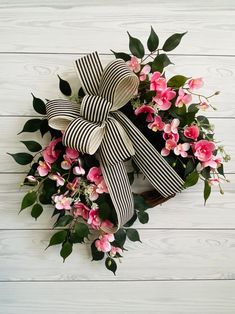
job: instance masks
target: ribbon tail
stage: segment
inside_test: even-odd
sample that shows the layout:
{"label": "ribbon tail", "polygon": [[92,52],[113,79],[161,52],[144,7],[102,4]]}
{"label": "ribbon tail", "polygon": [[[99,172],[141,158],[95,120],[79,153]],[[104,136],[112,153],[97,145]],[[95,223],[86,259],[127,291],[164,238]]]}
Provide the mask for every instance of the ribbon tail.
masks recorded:
{"label": "ribbon tail", "polygon": [[118,163],[111,165],[107,163],[105,156],[98,150],[97,157],[99,160],[102,173],[110,195],[112,201],[116,211],[117,219],[117,226],[111,229],[107,228],[102,228],[105,232],[109,232],[113,233],[117,231],[120,227],[126,224],[132,217],[134,213],[134,203],[131,188],[127,174],[127,171],[123,162],[122,161]]}
{"label": "ribbon tail", "polygon": [[183,188],[184,181],[181,178],[171,166],[167,162],[154,147],[145,137],[131,121],[120,111],[112,112],[112,115],[123,127],[131,140],[135,150],[135,154],[132,158],[142,172],[157,191],[165,198],[175,194],[175,193],[180,192]]}

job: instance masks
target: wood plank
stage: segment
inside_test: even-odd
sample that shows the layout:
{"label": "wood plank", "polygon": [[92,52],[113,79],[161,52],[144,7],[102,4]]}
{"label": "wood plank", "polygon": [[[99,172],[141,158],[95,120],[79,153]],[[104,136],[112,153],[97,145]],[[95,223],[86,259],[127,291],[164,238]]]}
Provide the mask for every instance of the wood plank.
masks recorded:
{"label": "wood plank", "polygon": [[[22,128],[27,118],[23,117],[0,117],[0,156],[1,160],[0,167],[0,172],[12,172],[27,171],[28,166],[21,166],[15,163],[14,161],[6,152],[14,153],[16,152],[25,151],[23,144],[19,142],[20,140],[33,139],[40,141],[40,135],[35,133],[34,134],[28,133],[24,133],[20,135],[16,135]],[[216,140],[220,142],[221,140],[227,151],[231,156],[235,155],[235,143],[233,139],[233,133],[231,132],[235,127],[235,119],[211,119],[211,123],[215,125]],[[225,170],[228,174],[228,172],[235,172],[235,164],[233,160],[225,165]]]}
{"label": "wood plank", "polygon": [[[78,89],[78,80],[75,73],[73,65],[73,60],[77,59],[78,55],[19,55],[7,55],[1,55],[0,64],[0,79],[1,99],[4,106],[1,107],[0,115],[30,115],[35,114],[31,106],[32,98],[30,94],[32,92],[39,97],[51,99],[55,97],[61,97],[58,91],[58,80],[56,75],[58,74],[71,82],[76,93]],[[207,115],[211,117],[235,117],[235,110],[233,102],[234,97],[234,93],[231,87],[231,81],[234,81],[235,71],[234,58],[219,57],[185,56],[170,56],[175,65],[169,66],[167,72],[167,78],[177,74],[183,74],[189,77],[203,77],[205,81],[205,85],[202,91],[205,95],[209,95],[220,89],[221,94],[215,97],[212,103],[217,107],[218,111],[208,110]],[[101,55],[103,64],[107,64],[114,57]]]}
{"label": "wood plank", "polygon": [[38,313],[50,314],[52,311],[61,314],[68,313],[72,314],[83,313],[148,313],[171,314],[234,314],[235,300],[234,294],[235,282],[233,281],[213,282],[209,281],[193,282],[88,282],[61,282],[19,283],[0,283],[0,300],[3,313],[12,314],[40,314]]}
{"label": "wood plank", "polygon": [[[219,195],[218,189],[214,188],[206,206],[203,206],[203,184],[201,183],[183,192],[162,205],[148,210],[150,217],[149,223],[144,225],[136,222],[135,227],[140,228],[218,228],[235,228],[235,215],[234,206],[235,184],[235,174],[227,175],[232,183],[224,185],[225,193],[223,196]],[[0,174],[0,210],[1,214],[4,219],[0,219],[0,229],[30,229],[51,228],[56,218],[51,218],[53,206],[45,206],[43,214],[35,221],[30,214],[30,209],[26,209],[17,216],[19,210],[21,201],[27,189],[19,189],[18,184],[23,178],[24,174]],[[143,183],[139,180],[135,190],[143,188]]]}
{"label": "wood plank", "polygon": [[131,1],[110,1],[104,0],[98,3],[94,1],[66,1],[66,5],[63,1],[57,1],[55,5],[44,0],[41,5],[27,1],[20,2],[14,1],[10,4],[5,1],[1,1],[0,22],[0,27],[2,31],[0,35],[1,47],[2,52],[10,51],[19,52],[66,52],[75,53],[79,50],[85,52],[96,49],[102,52],[107,52],[111,49],[118,50],[127,49],[128,40],[126,31],[141,39],[146,40],[149,32],[150,24],[155,28],[163,41],[174,32],[181,32],[188,31],[189,35],[184,40],[180,47],[176,49],[176,53],[193,54],[235,54],[235,49],[233,44],[234,32],[234,2],[230,0],[221,1],[217,0],[213,1],[213,5],[202,0],[196,2],[184,0],[178,2],[176,7],[175,1],[149,0],[144,2],[139,0]]}
{"label": "wood plank", "polygon": [[235,267],[234,263],[235,255],[235,230],[141,230],[140,235],[142,243],[127,242],[126,246],[126,251],[122,260],[122,264],[118,264],[118,269],[117,276],[114,276],[104,268],[104,261],[92,262],[88,245],[75,245],[73,254],[63,263],[59,253],[60,248],[56,246],[50,248],[46,251],[44,251],[52,232],[44,230],[4,230],[0,230],[0,281],[37,280],[120,280],[188,280],[195,279],[199,280],[212,279],[235,279]]}

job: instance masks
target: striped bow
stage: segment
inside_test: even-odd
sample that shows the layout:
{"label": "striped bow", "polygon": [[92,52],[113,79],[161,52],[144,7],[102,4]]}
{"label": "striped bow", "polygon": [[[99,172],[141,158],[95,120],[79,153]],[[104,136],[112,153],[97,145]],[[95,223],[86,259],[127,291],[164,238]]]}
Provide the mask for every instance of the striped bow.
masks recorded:
{"label": "striped bow", "polygon": [[132,98],[138,87],[139,82],[138,78],[133,72],[129,70],[124,61],[120,59],[116,59],[110,63],[103,69],[98,53],[94,52],[75,61],[75,67],[83,88],[86,94],[83,98],[81,104],[73,103],[69,101],[58,99],[49,101],[46,105],[48,122],[52,128],[64,131],[63,140],[64,145],[90,155],[95,154],[99,160],[102,172],[111,198],[116,211],[117,219],[117,227],[110,229],[105,227],[104,231],[109,232],[115,232],[129,220],[134,215],[134,208],[132,192],[124,162],[127,158],[132,157],[134,161],[142,172],[154,187],[162,196],[167,197],[181,191],[184,182],[152,145],[124,114],[118,110],[123,106]]}

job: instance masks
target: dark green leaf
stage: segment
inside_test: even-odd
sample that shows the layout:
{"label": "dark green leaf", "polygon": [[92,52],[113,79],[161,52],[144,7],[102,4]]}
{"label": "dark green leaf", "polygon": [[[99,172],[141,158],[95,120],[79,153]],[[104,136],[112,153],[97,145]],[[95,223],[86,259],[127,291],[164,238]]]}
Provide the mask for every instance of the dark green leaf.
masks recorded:
{"label": "dark green leaf", "polygon": [[218,173],[224,176],[224,172],[223,165],[222,163],[217,169]]}
{"label": "dark green leaf", "polygon": [[48,124],[48,120],[46,119],[42,119],[41,121],[40,128],[40,130],[39,128],[42,137],[48,132],[50,128]]}
{"label": "dark green leaf", "polygon": [[112,271],[114,275],[116,275],[117,265],[114,259],[113,259],[109,257],[107,257],[105,263],[105,265],[108,270]]}
{"label": "dark green leaf", "polygon": [[192,103],[194,104],[190,104],[188,108],[188,112],[192,112],[197,113],[199,110],[197,106],[199,105],[196,103]]}
{"label": "dark green leaf", "polygon": [[34,191],[30,192],[28,192],[24,197],[21,204],[21,208],[20,212],[21,211],[26,208],[32,205],[36,202],[37,198],[37,193]]}
{"label": "dark green leaf", "polygon": [[200,115],[201,116],[197,116],[197,119],[201,126],[206,129],[210,128],[210,123],[208,119],[204,116]]}
{"label": "dark green leaf", "polygon": [[155,59],[153,61],[151,65],[153,71],[157,71],[162,72],[164,68],[168,66],[169,64],[173,64],[172,63],[166,54],[161,54],[157,55]]}
{"label": "dark green leaf", "polygon": [[43,207],[39,204],[38,203],[34,205],[31,211],[31,216],[36,219],[41,215],[43,211]]}
{"label": "dark green leaf", "polygon": [[126,239],[126,233],[124,229],[122,228],[121,228],[114,234],[116,245],[117,243],[117,246],[123,249]]}
{"label": "dark green leaf", "polygon": [[34,132],[40,129],[41,124],[42,120],[40,119],[31,119],[27,121],[24,126],[21,132],[18,133],[18,135],[24,132]]}
{"label": "dark green leaf", "polygon": [[130,184],[131,185],[132,185],[134,181],[134,172],[128,172],[127,175],[128,173],[128,177]]}
{"label": "dark green leaf", "polygon": [[186,179],[184,185],[185,188],[187,188],[194,185],[198,182],[199,177],[199,173],[195,171],[191,173],[186,177]]}
{"label": "dark green leaf", "polygon": [[58,74],[59,82],[59,87],[61,92],[66,96],[71,96],[72,92],[70,85],[66,80],[63,80]]}
{"label": "dark green leaf", "polygon": [[134,242],[138,241],[141,242],[138,231],[136,229],[130,228],[128,229],[126,229],[126,233],[129,240]]}
{"label": "dark green leaf", "polygon": [[210,172],[211,172],[211,168],[209,166],[205,168],[201,171],[201,175],[206,179],[209,179],[211,177]]}
{"label": "dark green leaf", "polygon": [[98,239],[94,240],[92,244],[91,245],[92,260],[99,261],[97,260],[101,260],[103,259],[105,255],[104,252],[100,251],[98,251],[95,245],[95,241]]}
{"label": "dark green leaf", "polygon": [[73,246],[72,243],[68,242],[70,241],[65,241],[67,242],[64,242],[61,249],[60,254],[63,259],[63,263],[67,257],[72,253]]}
{"label": "dark green leaf", "polygon": [[42,146],[38,143],[35,141],[21,141],[27,148],[29,151],[33,152],[37,152],[41,150],[42,148]]}
{"label": "dark green leaf", "polygon": [[182,75],[176,75],[174,76],[168,80],[167,85],[172,88],[179,88],[183,86],[184,86],[185,82],[189,79],[188,78]]}
{"label": "dark green leaf", "polygon": [[151,27],[151,31],[149,37],[147,41],[147,46],[150,52],[151,52],[155,51],[158,47],[159,43],[159,39],[152,26]]}
{"label": "dark green leaf", "polygon": [[66,230],[62,230],[60,231],[59,231],[52,236],[50,240],[49,244],[47,248],[51,246],[56,245],[63,243],[66,239],[67,235],[67,231]]}
{"label": "dark green leaf", "polygon": [[125,227],[129,227],[133,225],[137,218],[137,214],[136,211],[135,211],[132,217],[124,226]]}
{"label": "dark green leaf", "polygon": [[186,165],[184,176],[186,177],[189,173],[193,172],[195,168],[195,164],[192,159],[189,159],[189,160]]}
{"label": "dark green leaf", "polygon": [[147,205],[143,196],[136,194],[133,195],[134,201],[134,208],[140,211],[144,211],[150,207]]}
{"label": "dark green leaf", "polygon": [[75,226],[75,232],[79,237],[84,238],[88,238],[88,236],[90,232],[88,227],[85,223],[77,222]]}
{"label": "dark green leaf", "polygon": [[169,37],[165,42],[162,49],[165,51],[171,51],[177,47],[181,41],[182,37],[188,32],[183,32],[185,33],[176,33]]}
{"label": "dark green leaf", "polygon": [[205,180],[204,183],[204,204],[206,204],[206,202],[210,195],[211,191],[211,187],[207,180]]}
{"label": "dark green leaf", "polygon": [[140,211],[139,213],[138,211],[138,218],[140,222],[140,223],[144,224],[148,223],[149,219],[149,216],[147,212]]}
{"label": "dark green leaf", "polygon": [[111,214],[111,208],[107,202],[101,202],[99,206],[99,217],[103,220],[109,219],[109,218]]}
{"label": "dark green leaf", "polygon": [[26,165],[32,162],[33,158],[34,157],[30,154],[26,153],[14,153],[16,154],[6,153],[11,156],[12,156],[17,163],[21,165]]}
{"label": "dark green leaf", "polygon": [[68,224],[72,222],[73,218],[73,216],[69,215],[65,215],[61,217],[60,217],[56,223],[54,224],[54,228],[57,227],[64,227],[68,225]]}
{"label": "dark green leaf", "polygon": [[130,60],[131,58],[132,57],[128,54],[123,52],[116,52],[112,50],[111,51],[115,56],[117,58],[123,59],[125,62]]}
{"label": "dark green leaf", "polygon": [[138,58],[142,58],[144,56],[145,52],[144,47],[140,40],[131,36],[129,33],[130,32],[127,32],[129,36],[129,48],[131,53]]}
{"label": "dark green leaf", "polygon": [[32,93],[33,99],[33,107],[34,109],[37,113],[45,115],[46,113],[46,107],[44,101],[39,98],[36,98]]}

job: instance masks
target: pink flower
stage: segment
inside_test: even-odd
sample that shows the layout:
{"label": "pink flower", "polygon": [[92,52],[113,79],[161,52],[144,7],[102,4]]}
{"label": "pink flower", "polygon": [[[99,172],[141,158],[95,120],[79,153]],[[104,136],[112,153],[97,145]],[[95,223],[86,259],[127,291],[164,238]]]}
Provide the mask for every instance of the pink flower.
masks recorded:
{"label": "pink flower", "polygon": [[197,108],[204,111],[205,110],[209,108],[209,104],[205,101],[203,102],[201,102],[198,106],[197,104]]}
{"label": "pink flower", "polygon": [[141,80],[139,81],[142,81],[146,80],[147,75],[150,73],[151,69],[151,68],[148,64],[146,65],[142,68],[142,69],[140,73],[139,79]]}
{"label": "pink flower", "polygon": [[218,186],[221,182],[222,181],[218,178],[209,178],[208,181],[209,184],[214,186]]}
{"label": "pink flower", "polygon": [[172,103],[169,101],[171,100],[176,96],[176,92],[170,89],[171,88],[166,88],[165,90],[157,91],[157,93],[155,97],[153,97],[153,100],[157,105],[160,110],[167,110],[171,107]]}
{"label": "pink flower", "polygon": [[168,139],[167,141],[166,139],[165,146],[166,147],[161,150],[161,155],[163,156],[167,156],[171,153],[169,152],[174,149],[177,145],[177,143],[173,140],[172,139]]}
{"label": "pink flower", "polygon": [[190,125],[192,126],[187,126],[184,131],[184,136],[191,139],[196,140],[197,140],[198,136],[199,136],[200,130],[198,126],[196,125]]}
{"label": "pink flower", "polygon": [[175,105],[177,107],[182,107],[185,103],[185,105],[191,102],[192,100],[192,95],[188,94],[186,94],[182,88],[180,88],[178,94],[178,96],[176,100]]}
{"label": "pink flower", "polygon": [[178,127],[180,123],[180,120],[176,118],[172,120],[171,123],[166,124],[164,128],[164,132],[167,133],[172,133],[177,134],[178,132]]}
{"label": "pink flower", "polygon": [[93,167],[91,168],[90,169],[87,175],[87,179],[90,181],[95,183],[96,184],[97,184],[102,180],[101,173],[102,175],[101,170],[99,167]]}
{"label": "pink flower", "polygon": [[147,113],[146,121],[149,122],[153,121],[153,115],[155,111],[151,106],[143,104],[144,105],[142,105],[136,109],[135,110],[135,115],[138,115],[142,113]]}
{"label": "pink flower", "polygon": [[99,182],[97,186],[96,191],[98,194],[107,193],[108,193],[108,189],[106,184],[103,178],[102,181]]}
{"label": "pink flower", "polygon": [[202,87],[204,83],[203,82],[202,78],[196,78],[194,79],[190,79],[188,82],[189,89],[192,91],[196,89],[198,89]]}
{"label": "pink flower", "polygon": [[113,223],[107,219],[105,220],[101,223],[101,228],[107,228],[111,229],[113,227]]}
{"label": "pink flower", "polygon": [[70,190],[72,192],[71,195],[71,196],[75,196],[74,195],[76,192],[80,184],[80,178],[76,177],[72,182],[68,182],[66,186],[66,188]]}
{"label": "pink flower", "polygon": [[188,155],[187,151],[190,149],[190,145],[191,144],[187,143],[180,144],[182,143],[178,144],[174,149],[174,153],[177,155],[180,155],[185,158],[185,157],[189,156]]}
{"label": "pink flower", "polygon": [[53,199],[55,203],[55,208],[59,210],[65,209],[67,210],[71,209],[71,204],[73,201],[73,199],[68,197],[66,197],[62,194],[63,195],[57,195],[53,197]]}
{"label": "pink flower", "polygon": [[140,70],[140,65],[138,59],[134,56],[132,56],[130,61],[127,61],[126,63],[130,70],[131,70],[136,73],[138,73]]}
{"label": "pink flower", "polygon": [[197,171],[199,172],[205,168],[209,166],[210,168],[215,169],[221,166],[222,160],[222,158],[216,158],[215,156],[211,156],[213,157],[209,160],[205,162],[198,163],[197,167]]}
{"label": "pink flower", "polygon": [[51,164],[52,163],[56,161],[61,151],[55,148],[57,144],[58,143],[62,141],[62,139],[61,138],[57,138],[49,143],[49,144],[46,148],[42,153],[43,157],[46,162]]}
{"label": "pink flower", "polygon": [[65,153],[67,157],[73,160],[78,158],[79,154],[80,153],[76,150],[68,147],[67,146],[66,151]]}
{"label": "pink flower", "polygon": [[66,155],[63,155],[64,160],[61,162],[61,168],[65,170],[69,170],[70,169],[72,164],[72,160]]}
{"label": "pink flower", "polygon": [[167,83],[165,78],[163,77],[161,77],[161,73],[159,72],[154,72],[151,77],[150,82],[150,90],[158,91],[162,91],[166,89],[167,87]]}
{"label": "pink flower", "polygon": [[87,220],[89,216],[89,214],[90,208],[86,206],[86,205],[81,202],[78,202],[74,203],[74,209],[75,207],[74,213],[73,211],[75,217],[77,217],[82,216],[83,218],[83,219]]}
{"label": "pink flower", "polygon": [[148,124],[148,128],[155,132],[159,131],[157,130],[162,131],[164,129],[165,123],[163,122],[161,117],[159,116],[155,116],[154,120],[153,122]]}
{"label": "pink flower", "polygon": [[112,246],[112,247],[109,253],[111,257],[115,257],[117,253],[121,255],[122,253],[122,249],[121,248]]}
{"label": "pink flower", "polygon": [[99,229],[99,228],[101,224],[101,220],[99,216],[98,215],[98,210],[96,209],[91,209],[89,212],[89,216],[87,221],[88,225],[89,223],[93,229]]}
{"label": "pink flower", "polygon": [[212,154],[215,149],[215,145],[213,142],[206,140],[200,140],[193,146],[194,152],[194,154],[200,161],[205,162],[211,160],[213,155]]}
{"label": "pink flower", "polygon": [[95,241],[95,245],[97,249],[98,250],[104,252],[108,252],[110,251],[112,247],[110,243],[114,241],[114,237],[113,234],[105,234],[101,236],[100,236],[98,240]]}
{"label": "pink flower", "polygon": [[75,166],[73,169],[73,174],[80,176],[81,174],[81,176],[85,174],[85,172],[84,168],[83,168],[80,166]]}
{"label": "pink flower", "polygon": [[39,167],[38,165],[37,170],[40,176],[45,176],[50,172],[51,168],[50,164],[47,162],[43,161],[39,161]]}
{"label": "pink flower", "polygon": [[166,132],[163,134],[163,138],[166,140],[170,139],[177,143],[179,140],[179,134],[177,133],[171,133],[173,132],[167,133]]}
{"label": "pink flower", "polygon": [[97,186],[94,184],[90,184],[87,188],[88,196],[91,201],[94,201],[98,199],[99,195],[97,192]]}
{"label": "pink flower", "polygon": [[49,177],[50,179],[56,181],[57,188],[59,186],[63,186],[65,182],[65,180],[58,172],[55,174],[50,174]]}

